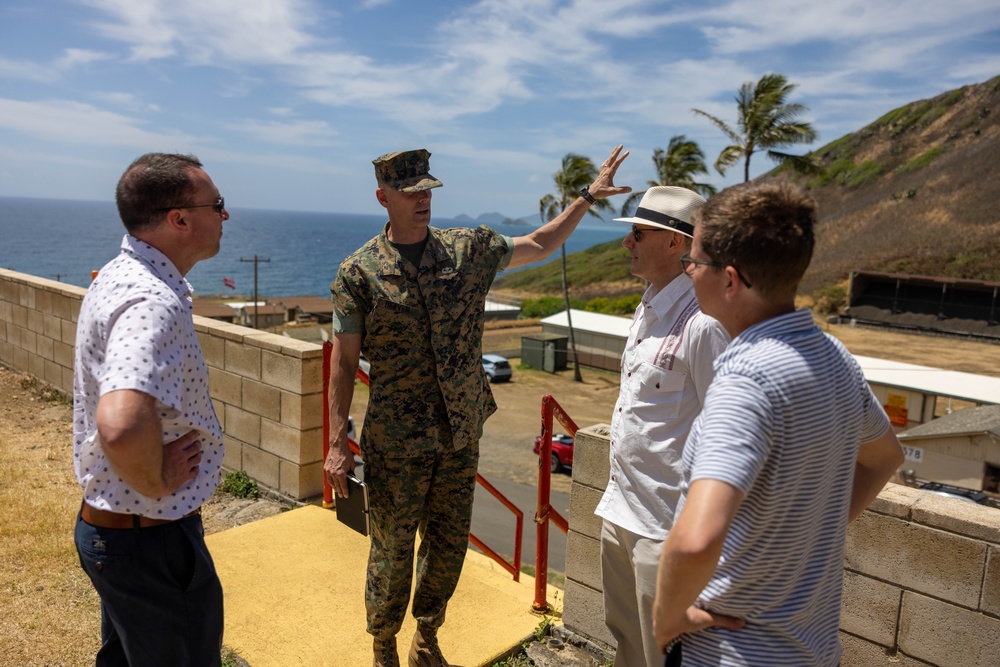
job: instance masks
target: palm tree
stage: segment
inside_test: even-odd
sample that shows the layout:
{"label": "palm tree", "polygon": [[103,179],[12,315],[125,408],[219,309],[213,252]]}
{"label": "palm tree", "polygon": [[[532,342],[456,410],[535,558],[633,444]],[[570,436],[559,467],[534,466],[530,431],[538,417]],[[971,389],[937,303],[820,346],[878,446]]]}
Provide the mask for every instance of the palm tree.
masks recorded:
{"label": "palm tree", "polygon": [[[695,176],[699,174],[707,174],[708,170],[705,164],[704,155],[697,142],[688,140],[685,135],[675,135],[670,140],[666,151],[660,148],[654,149],[652,158],[658,179],[647,181],[648,187],[669,186],[685,187],[696,192],[707,198],[716,193],[716,188],[709,184],[695,182]],[[646,190],[631,193],[622,205],[621,212],[622,217],[629,217]]]}
{"label": "palm tree", "polygon": [[800,115],[808,111],[808,107],[799,103],[787,103],[786,98],[798,85],[789,84],[784,74],[765,74],[757,83],[745,82],[736,97],[738,113],[738,133],[723,121],[699,109],[692,109],[695,113],[707,117],[734,142],[721,152],[715,164],[716,169],[720,174],[744,157],[744,182],[748,182],[751,157],[755,152],[766,150],[768,157],[780,164],[788,164],[796,170],[814,174],[821,169],[812,156],[797,156],[775,150],[797,144],[810,144],[816,139],[816,133],[810,123],[797,119]]}
{"label": "palm tree", "polygon": [[[553,175],[557,194],[547,194],[539,201],[539,214],[543,224],[553,219],[573,201],[578,197],[581,188],[591,184],[598,175],[598,170],[590,159],[584,156],[568,153],[563,157],[561,170]],[[578,382],[582,382],[577,353],[570,309],[566,269],[566,258],[565,243],[561,247],[561,268],[562,286],[566,309],[569,337],[574,360],[574,379]],[[605,199],[598,199],[588,210],[588,214],[600,217],[594,209],[607,210],[612,207]]]}

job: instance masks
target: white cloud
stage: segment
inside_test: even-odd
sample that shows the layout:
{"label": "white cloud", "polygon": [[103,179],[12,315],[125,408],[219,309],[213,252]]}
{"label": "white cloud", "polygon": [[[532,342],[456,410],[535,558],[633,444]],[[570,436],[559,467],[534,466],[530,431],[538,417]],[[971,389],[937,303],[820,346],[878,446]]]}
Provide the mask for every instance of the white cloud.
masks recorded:
{"label": "white cloud", "polygon": [[60,69],[64,70],[99,61],[112,59],[113,55],[106,53],[83,49],[71,48],[66,48],[63,56],[55,61],[55,66]]}
{"label": "white cloud", "polygon": [[155,104],[147,103],[143,101],[133,93],[123,92],[99,92],[94,94],[95,98],[121,108],[131,111],[152,111],[156,112],[160,111],[160,107]]}
{"label": "white cloud", "polygon": [[0,57],[0,78],[20,79],[45,83],[51,83],[59,78],[59,74],[50,67],[43,66],[33,62],[23,60],[19,61],[7,59]]}
{"label": "white cloud", "polygon": [[338,133],[327,122],[304,120],[289,122],[247,120],[222,124],[225,128],[248,135],[257,140],[273,144],[289,146],[327,146],[332,145]]}
{"label": "white cloud", "polygon": [[175,131],[155,132],[137,127],[142,121],[71,100],[51,100],[32,102],[0,98],[0,127],[33,136],[46,142],[61,142],[74,145],[100,145],[139,148],[145,150],[188,150],[192,144],[200,143],[196,137]]}

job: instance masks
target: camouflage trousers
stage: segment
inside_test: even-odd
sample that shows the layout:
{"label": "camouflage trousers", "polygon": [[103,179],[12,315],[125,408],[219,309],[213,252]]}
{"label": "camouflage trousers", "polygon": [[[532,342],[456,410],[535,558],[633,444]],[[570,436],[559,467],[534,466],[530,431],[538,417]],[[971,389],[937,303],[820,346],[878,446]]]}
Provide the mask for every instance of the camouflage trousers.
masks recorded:
{"label": "camouflage trousers", "polygon": [[468,544],[479,452],[478,445],[464,449],[402,458],[368,456],[365,461],[365,480],[369,486],[371,543],[366,586],[367,631],[378,640],[394,637],[400,630],[409,600],[412,580],[415,539],[419,531],[421,538],[417,561],[412,613],[419,623],[436,628],[443,625],[447,603],[454,592],[463,566]]}

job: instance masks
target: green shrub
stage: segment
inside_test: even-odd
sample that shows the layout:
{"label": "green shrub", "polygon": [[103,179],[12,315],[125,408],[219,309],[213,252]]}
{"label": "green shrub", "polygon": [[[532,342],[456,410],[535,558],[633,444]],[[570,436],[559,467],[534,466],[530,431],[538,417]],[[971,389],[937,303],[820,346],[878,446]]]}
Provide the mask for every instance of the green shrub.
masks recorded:
{"label": "green shrub", "polygon": [[898,168],[897,172],[901,174],[917,170],[929,164],[943,153],[943,147],[936,146],[918,156],[906,164]]}
{"label": "green shrub", "polygon": [[257,482],[249,477],[244,470],[227,473],[219,486],[219,490],[239,498],[259,499],[261,495]]}
{"label": "green shrub", "polygon": [[[543,318],[565,310],[565,300],[561,297],[547,296],[536,299],[527,299],[522,302],[521,318],[526,319]],[[578,309],[583,309],[585,305],[581,300],[571,298],[570,301],[571,308]]]}
{"label": "green shrub", "polygon": [[831,284],[823,287],[815,291],[813,295],[814,301],[813,309],[816,314],[823,315],[828,315],[838,313],[847,305],[847,290],[843,284]]}
{"label": "green shrub", "polygon": [[851,171],[844,174],[841,182],[847,189],[852,189],[868,183],[878,177],[882,172],[882,167],[876,162],[870,160],[864,162]]}

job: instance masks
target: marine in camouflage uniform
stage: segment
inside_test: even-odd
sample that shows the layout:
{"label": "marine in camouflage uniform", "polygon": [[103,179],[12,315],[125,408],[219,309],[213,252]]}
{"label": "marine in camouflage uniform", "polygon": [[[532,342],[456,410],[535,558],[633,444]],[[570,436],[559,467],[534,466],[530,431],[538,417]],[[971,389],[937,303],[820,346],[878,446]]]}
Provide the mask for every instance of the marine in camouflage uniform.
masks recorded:
{"label": "marine in camouflage uniform", "polygon": [[[415,538],[421,532],[413,606],[419,629],[410,654],[410,665],[446,665],[434,638],[459,579],[467,548],[481,433],[486,419],[497,409],[480,359],[486,295],[498,271],[544,258],[562,243],[590,206],[583,196],[548,226],[542,242],[514,240],[489,228],[440,230],[429,226],[430,190],[442,184],[428,173],[429,152],[422,150],[388,154],[375,160],[379,200],[391,216],[383,232],[345,260],[331,286],[334,309],[335,348],[331,381],[331,450],[324,468],[339,495],[345,471],[354,465],[346,452],[346,424],[359,350],[370,360],[370,396],[360,444],[369,488],[371,543],[366,590],[367,630],[375,638],[376,664],[395,664],[395,637],[402,624],[409,598]],[[612,185],[613,174],[624,157],[617,148],[592,187],[599,197],[629,191]],[[435,660],[414,650],[429,637]],[[380,663],[379,650],[388,646],[393,658]],[[397,239],[422,239],[421,243],[398,244]]]}

